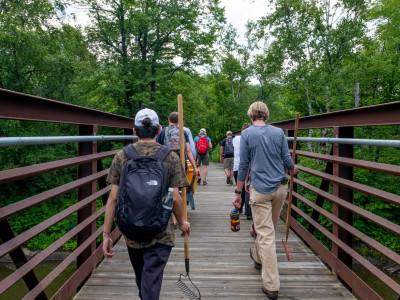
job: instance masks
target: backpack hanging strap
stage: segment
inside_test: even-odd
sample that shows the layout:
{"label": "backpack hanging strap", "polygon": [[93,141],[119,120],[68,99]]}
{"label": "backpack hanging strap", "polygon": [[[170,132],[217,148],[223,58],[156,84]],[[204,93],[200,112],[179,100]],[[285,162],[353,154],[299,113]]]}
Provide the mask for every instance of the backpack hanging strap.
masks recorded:
{"label": "backpack hanging strap", "polygon": [[171,150],[166,146],[165,145],[161,145],[161,146],[158,151],[154,154],[154,157],[161,160],[162,161],[164,161],[166,157],[167,157]]}
{"label": "backpack hanging strap", "polygon": [[[163,144],[153,156],[154,157],[161,160],[163,162],[168,155],[171,150],[167,147],[164,145]],[[140,156],[135,147],[131,144],[126,146],[123,149],[128,159],[132,159],[136,158]]]}
{"label": "backpack hanging strap", "polygon": [[132,144],[128,144],[130,145],[125,146],[123,149],[128,159],[133,159],[140,156],[137,151]]}

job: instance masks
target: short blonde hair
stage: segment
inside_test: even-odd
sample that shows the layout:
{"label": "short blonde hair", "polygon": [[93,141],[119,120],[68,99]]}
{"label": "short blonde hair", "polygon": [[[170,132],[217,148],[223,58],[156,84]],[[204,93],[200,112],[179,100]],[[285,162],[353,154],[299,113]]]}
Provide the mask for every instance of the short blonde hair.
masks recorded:
{"label": "short blonde hair", "polygon": [[262,102],[258,101],[250,105],[248,112],[248,116],[250,117],[252,121],[259,120],[267,121],[269,117],[269,110],[266,104]]}

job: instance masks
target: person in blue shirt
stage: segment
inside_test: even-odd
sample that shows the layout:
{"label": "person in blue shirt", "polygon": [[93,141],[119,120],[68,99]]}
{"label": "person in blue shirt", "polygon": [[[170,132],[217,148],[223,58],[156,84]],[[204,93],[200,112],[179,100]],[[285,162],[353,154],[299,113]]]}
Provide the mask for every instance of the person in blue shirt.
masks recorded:
{"label": "person in blue shirt", "polygon": [[[179,116],[177,112],[172,112],[169,116],[168,120],[169,126],[162,129],[156,140],[159,144],[167,146],[179,156],[180,156],[179,135],[179,129],[178,125],[179,120]],[[184,141],[185,163],[187,158],[192,165],[194,170],[194,174],[197,174],[197,170],[196,163],[193,157],[192,153],[190,149],[189,137],[186,131],[184,131]],[[187,166],[185,166],[186,172],[187,170]]]}
{"label": "person in blue shirt", "polygon": [[297,169],[290,155],[286,139],[283,130],[279,128],[266,123],[269,117],[269,110],[264,102],[255,102],[250,106],[248,113],[253,125],[242,132],[240,144],[240,158],[237,182],[236,193],[233,203],[236,208],[241,208],[241,192],[250,166],[250,173],[251,183],[249,188],[250,194],[250,201],[257,238],[254,247],[250,249],[250,256],[254,261],[254,267],[262,270],[262,290],[269,299],[277,299],[280,286],[275,241],[275,230],[284,201],[287,195],[288,186],[285,170],[294,175],[297,173]]}
{"label": "person in blue shirt", "polygon": [[[213,148],[212,147],[212,143],[211,140],[207,135],[206,129],[202,128],[199,133],[199,134],[194,140],[194,141],[196,148],[197,154],[197,158],[196,156],[198,166],[200,169],[200,165],[202,165],[203,174],[202,175],[203,181],[203,185],[207,185],[207,171],[208,173],[207,167],[209,164],[209,149]],[[205,137],[208,143],[208,144],[204,145],[203,141]],[[201,177],[200,176],[199,182],[201,181]],[[202,138],[202,140],[199,139]],[[204,153],[199,153],[202,152]]]}
{"label": "person in blue shirt", "polygon": [[[197,155],[195,146],[193,136],[190,129],[186,127],[183,127],[183,129],[186,135],[188,136],[189,144],[192,155],[196,161],[196,157]],[[183,117],[184,125],[185,123],[185,117]]]}

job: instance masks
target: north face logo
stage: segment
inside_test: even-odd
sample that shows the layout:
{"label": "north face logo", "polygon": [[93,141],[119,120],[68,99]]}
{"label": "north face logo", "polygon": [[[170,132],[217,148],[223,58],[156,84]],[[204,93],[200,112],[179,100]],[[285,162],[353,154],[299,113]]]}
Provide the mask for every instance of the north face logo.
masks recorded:
{"label": "north face logo", "polygon": [[153,185],[154,186],[158,185],[158,182],[155,180],[151,180],[146,183],[149,185]]}

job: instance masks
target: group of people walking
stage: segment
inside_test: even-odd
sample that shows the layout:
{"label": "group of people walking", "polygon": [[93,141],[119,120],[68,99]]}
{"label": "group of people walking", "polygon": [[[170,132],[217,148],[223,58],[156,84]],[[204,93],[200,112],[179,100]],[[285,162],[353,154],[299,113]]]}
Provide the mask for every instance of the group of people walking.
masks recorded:
{"label": "group of people walking", "polygon": [[[277,299],[280,285],[275,244],[275,230],[288,188],[286,173],[297,174],[297,168],[291,158],[285,136],[282,130],[267,123],[269,116],[268,106],[261,102],[254,102],[247,111],[253,125],[246,123],[242,126],[241,136],[233,137],[232,132],[228,131],[225,139],[221,141],[220,160],[223,164],[226,177],[226,184],[233,185],[233,178],[236,182],[235,196],[232,202],[234,206],[240,210],[244,208],[248,219],[252,219],[257,236],[254,246],[250,250],[250,256],[254,262],[254,268],[261,269],[262,283],[262,290],[269,299]],[[185,220],[182,212],[184,204],[178,189],[189,185],[184,168],[181,164],[177,151],[179,143],[176,133],[178,125],[178,113],[171,113],[168,119],[170,125],[162,130],[157,115],[153,110],[145,109],[137,113],[133,130],[138,137],[138,142],[133,145],[140,156],[153,156],[164,144],[171,150],[163,161],[167,169],[167,186],[172,188],[173,212],[181,235],[190,234],[190,223]],[[130,260],[134,270],[140,298],[146,300],[159,299],[164,269],[174,244],[174,225],[170,217],[166,229],[145,241],[134,241],[125,236]],[[128,158],[123,149],[114,157],[107,180],[112,185],[106,208],[103,237],[103,253],[106,258],[114,255],[110,235],[116,214],[115,208],[119,197],[119,186],[125,184],[120,181],[122,172]],[[207,135],[206,129],[202,128],[194,140],[191,133],[186,127],[185,131],[185,154],[197,174],[197,166],[202,166],[202,183],[207,186],[207,169],[210,157],[209,151],[212,147],[211,139]],[[150,180],[151,185],[158,185],[154,180]],[[146,195],[140,201],[146,201]]]}

